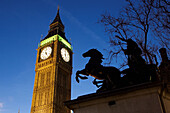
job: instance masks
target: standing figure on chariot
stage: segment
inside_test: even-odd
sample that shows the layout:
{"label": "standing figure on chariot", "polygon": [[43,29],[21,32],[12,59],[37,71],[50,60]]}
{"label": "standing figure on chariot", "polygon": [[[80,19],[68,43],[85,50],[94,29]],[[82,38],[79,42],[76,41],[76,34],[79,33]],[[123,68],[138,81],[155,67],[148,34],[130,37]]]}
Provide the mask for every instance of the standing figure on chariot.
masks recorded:
{"label": "standing figure on chariot", "polygon": [[136,42],[131,39],[129,39],[125,42],[127,42],[127,49],[123,50],[126,56],[127,54],[128,58],[128,64],[129,68],[126,69],[121,72],[126,75],[123,77],[131,84],[136,84],[146,82],[153,81],[157,80],[156,69],[156,65],[154,64],[146,64],[145,60],[143,59],[141,55],[142,55],[142,51],[138,46]]}

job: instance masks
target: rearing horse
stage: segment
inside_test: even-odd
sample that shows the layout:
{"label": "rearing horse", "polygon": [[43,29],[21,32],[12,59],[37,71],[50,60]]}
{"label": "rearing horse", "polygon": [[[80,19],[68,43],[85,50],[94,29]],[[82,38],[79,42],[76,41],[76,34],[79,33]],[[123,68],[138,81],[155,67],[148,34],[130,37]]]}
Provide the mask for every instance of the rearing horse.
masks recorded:
{"label": "rearing horse", "polygon": [[[91,57],[88,63],[86,64],[85,69],[81,70],[76,72],[76,80],[79,84],[79,79],[77,78],[83,79],[87,79],[87,75],[88,77],[89,75],[95,78],[94,82],[93,82],[97,87],[98,85],[96,84],[101,83],[103,83],[101,88],[106,89],[110,89],[116,87],[117,87],[120,82],[120,72],[117,68],[113,67],[106,67],[101,65],[103,57],[103,56],[98,50],[94,49],[90,49],[90,50],[83,54],[83,57]],[[101,80],[103,81],[96,82],[96,79]],[[80,76],[79,74],[86,75],[84,76]]]}

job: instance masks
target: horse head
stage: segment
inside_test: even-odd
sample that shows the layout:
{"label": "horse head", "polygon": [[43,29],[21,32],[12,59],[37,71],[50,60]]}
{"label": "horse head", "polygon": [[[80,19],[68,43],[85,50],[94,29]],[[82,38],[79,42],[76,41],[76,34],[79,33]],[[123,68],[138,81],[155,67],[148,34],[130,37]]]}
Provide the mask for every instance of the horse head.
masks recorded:
{"label": "horse head", "polygon": [[85,57],[89,57],[96,58],[97,57],[101,59],[104,59],[102,53],[100,52],[96,49],[90,49],[90,50],[82,54],[84,55],[81,56]]}

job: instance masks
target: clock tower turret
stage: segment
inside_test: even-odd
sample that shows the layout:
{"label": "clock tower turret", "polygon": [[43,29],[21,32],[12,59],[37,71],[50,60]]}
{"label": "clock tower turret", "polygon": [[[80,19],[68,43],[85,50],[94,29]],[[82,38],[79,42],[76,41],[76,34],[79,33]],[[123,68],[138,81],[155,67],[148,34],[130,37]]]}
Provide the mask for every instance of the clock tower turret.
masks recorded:
{"label": "clock tower turret", "polygon": [[35,79],[33,93],[31,109],[31,113],[70,113],[70,111],[64,106],[63,102],[67,100],[70,100],[71,96],[71,84],[72,64],[72,48],[66,37],[65,38],[64,26],[60,18],[59,11],[59,7],[55,18],[51,24],[50,25],[50,29],[46,37],[44,37],[43,41],[42,39],[37,50],[37,55],[35,69]]}

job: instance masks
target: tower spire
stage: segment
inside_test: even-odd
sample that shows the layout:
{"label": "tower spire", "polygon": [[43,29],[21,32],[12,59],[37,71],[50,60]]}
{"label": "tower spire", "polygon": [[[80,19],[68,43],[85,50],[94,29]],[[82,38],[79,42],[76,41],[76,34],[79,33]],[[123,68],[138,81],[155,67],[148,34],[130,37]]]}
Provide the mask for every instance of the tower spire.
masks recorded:
{"label": "tower spire", "polygon": [[59,10],[59,4],[58,6],[58,12]]}
{"label": "tower spire", "polygon": [[58,4],[57,14],[55,18],[51,24],[50,25],[50,29],[54,27],[58,27],[57,26],[62,28],[64,32],[64,26],[60,18],[59,10],[59,6]]}
{"label": "tower spire", "polygon": [[57,14],[55,18],[50,25],[50,29],[47,36],[42,40],[44,40],[52,36],[57,34],[64,38],[64,39],[68,41],[65,36],[64,27],[64,26],[61,20],[59,12],[59,6],[58,4],[57,13]]}

